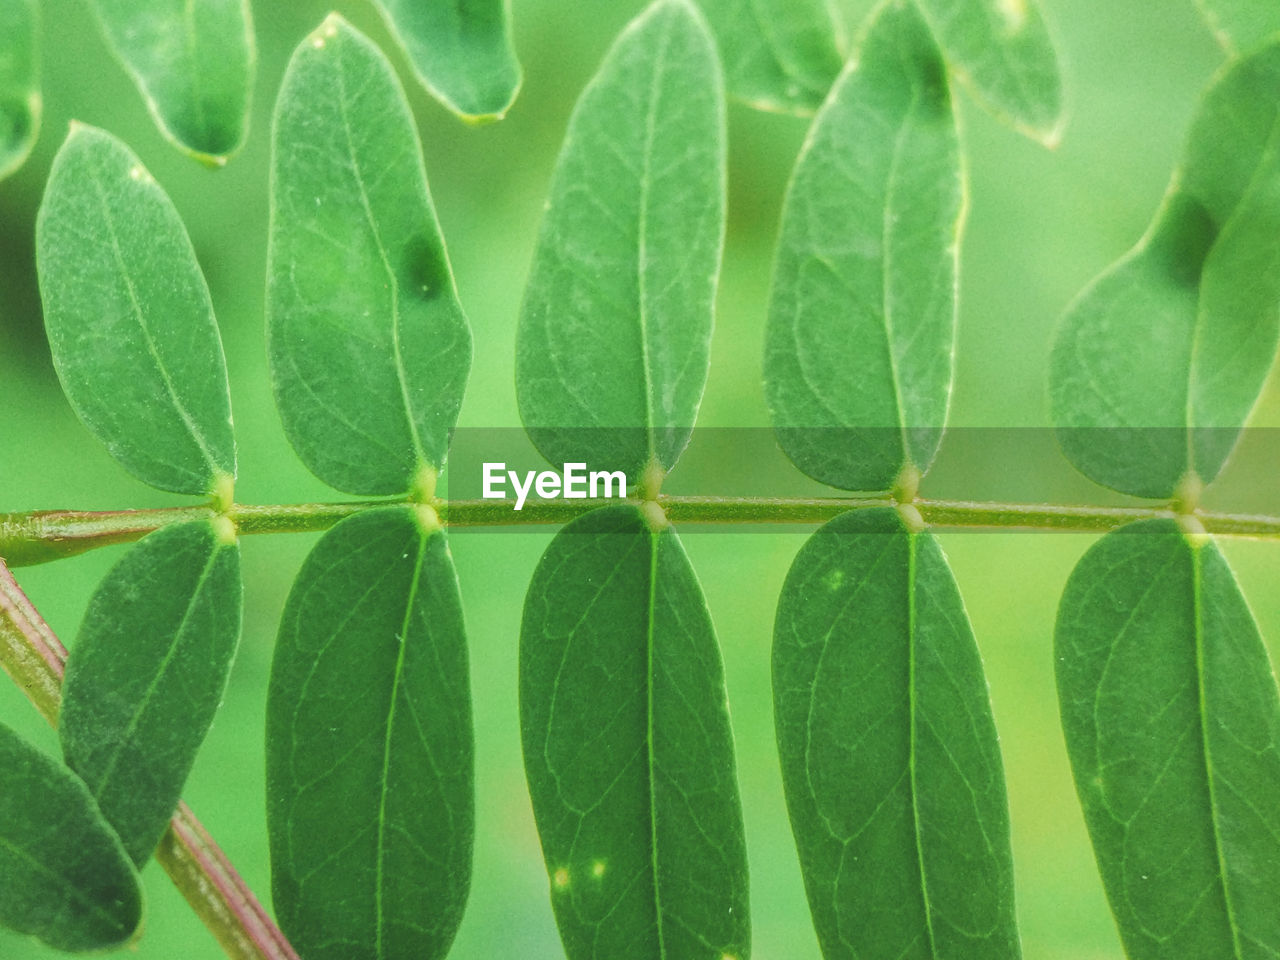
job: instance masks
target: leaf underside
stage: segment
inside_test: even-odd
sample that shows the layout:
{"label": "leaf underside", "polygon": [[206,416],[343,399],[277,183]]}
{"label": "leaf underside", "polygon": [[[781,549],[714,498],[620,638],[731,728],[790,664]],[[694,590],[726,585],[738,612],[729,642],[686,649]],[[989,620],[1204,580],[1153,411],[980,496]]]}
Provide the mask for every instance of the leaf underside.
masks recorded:
{"label": "leaf underside", "polygon": [[81,780],[74,774],[34,748],[7,727],[0,725],[0,924],[23,934],[34,936],[55,949],[70,951],[102,950],[125,945],[139,927],[142,917],[142,893],[136,871]]}
{"label": "leaf underside", "polygon": [[456,576],[442,531],[421,525],[412,505],[373,509],[345,520],[325,535],[306,560],[286,604],[273,662],[267,707],[268,817],[274,903],[283,930],[307,960],[434,960],[445,956],[460,922],[469,885],[474,827],[473,741],[466,646]]}
{"label": "leaf underside", "polygon": [[177,806],[184,783],[223,697],[240,632],[242,600],[239,548],[213,523],[202,521],[161,528],[133,546],[103,580],[92,597],[68,661],[58,728],[66,763],[82,777],[134,862],[140,866],[151,856]]}
{"label": "leaf underside", "polygon": [[348,493],[367,495],[403,494],[413,488],[423,470],[441,470],[471,363],[471,334],[460,304],[430,197],[417,133],[406,98],[389,63],[371,41],[333,14],[295,51],[283,82],[274,121],[267,305],[269,351],[276,399],[288,436],[301,459],[320,479]]}
{"label": "leaf underside", "polygon": [[550,883],[553,907],[568,960],[650,960],[654,957],[746,958],[749,948],[747,864],[719,649],[697,580],[674,530],[651,531],[637,507],[621,506],[596,510],[570,523],[556,535],[540,561],[526,597],[520,643],[520,708],[526,773]]}
{"label": "leaf underside", "polygon": [[242,146],[247,133],[256,60],[249,0],[146,0],[92,0],[112,51],[135,81],[163,135],[178,148],[207,163],[220,166]]}
{"label": "leaf underside", "polygon": [[927,471],[941,440],[951,389],[956,316],[957,254],[964,207],[964,186],[956,125],[942,61],[925,24],[908,2],[883,5],[853,60],[818,115],[792,177],[784,205],[766,332],[765,392],[780,446],[802,471],[823,482],[848,490],[888,490],[905,465]]}
{"label": "leaf underside", "polygon": [[713,308],[725,218],[725,114],[715,47],[701,16],[688,0],[660,0],[632,23],[615,44],[577,104],[558,161],[519,320],[516,381],[521,417],[536,447],[554,464],[581,461],[596,469],[624,470],[634,483],[651,462],[668,471],[688,442],[707,376]]}
{"label": "leaf underside", "polygon": [[930,534],[910,534],[892,509],[846,513],[821,528],[802,548],[786,579],[776,616],[773,661],[774,708],[787,802],[815,927],[826,960],[1019,958],[1004,775],[981,662],[961,599],[944,555]]}
{"label": "leaf underside", "polygon": [[1186,153],[1154,224],[1138,246],[1088,287],[1063,317],[1050,361],[1050,400],[1059,442],[1072,464],[1093,480],[1125,493],[1154,498],[1171,498],[1190,477],[1206,484],[1220,473],[1263,387],[1280,337],[1280,168],[1280,42],[1271,43],[1244,60],[1233,61],[1207,92],[1193,124]]}
{"label": "leaf underside", "polygon": [[1086,553],[1069,579],[1057,619],[1055,657],[1062,722],[1076,784],[1111,907],[1127,952],[1133,960],[1183,960],[1204,957],[1250,960],[1280,954],[1280,913],[1274,908],[1280,875],[1280,699],[1259,632],[1227,564],[1214,545],[1186,537],[1174,522],[1156,519],[1111,532]]}
{"label": "leaf underside", "polygon": [[35,0],[7,0],[0,4],[0,180],[9,175],[22,165],[30,154],[38,135],[42,108],[39,86],[39,68],[38,9]]}
{"label": "leaf underside", "polygon": [[55,158],[37,220],[36,255],[45,322],[54,364],[70,404],[84,424],[131,474],[154,486],[181,494],[209,494],[235,474],[236,463],[225,362],[207,286],[184,227],[173,204],[126,145],[104,131],[76,124]]}

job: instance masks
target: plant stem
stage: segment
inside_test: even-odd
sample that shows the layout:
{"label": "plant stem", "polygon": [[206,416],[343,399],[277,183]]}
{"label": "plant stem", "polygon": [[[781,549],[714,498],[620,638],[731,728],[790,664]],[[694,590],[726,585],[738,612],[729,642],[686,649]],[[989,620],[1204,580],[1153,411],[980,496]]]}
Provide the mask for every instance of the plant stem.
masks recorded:
{"label": "plant stem", "polygon": [[[232,960],[298,960],[297,954],[189,807],[181,801],[156,851],[156,859]],[[48,722],[56,727],[67,651],[15,581],[4,562],[0,560],[0,663]]]}

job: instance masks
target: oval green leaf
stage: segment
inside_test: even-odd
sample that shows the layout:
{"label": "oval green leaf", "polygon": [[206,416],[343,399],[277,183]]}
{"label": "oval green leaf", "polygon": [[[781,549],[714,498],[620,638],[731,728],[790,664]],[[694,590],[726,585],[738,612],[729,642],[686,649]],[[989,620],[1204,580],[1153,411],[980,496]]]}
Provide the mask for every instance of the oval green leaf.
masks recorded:
{"label": "oval green leaf", "polygon": [[1095,281],[1068,310],[1061,323],[1050,361],[1050,391],[1053,417],[1060,444],[1071,462],[1089,478],[1127,494],[1165,499],[1213,480],[1223,467],[1263,387],[1280,339],[1280,148],[1280,46],[1279,41],[1230,66],[1209,89],[1195,119],[1185,157],[1153,226],[1137,247]]}
{"label": "oval green leaf", "polygon": [[30,154],[38,135],[42,106],[39,84],[38,28],[39,20],[36,0],[0,0],[0,180],[20,168]]}
{"label": "oval green leaf", "polygon": [[92,0],[113,53],[134,80],[163,136],[178,148],[207,164],[222,167],[246,139],[256,58],[249,0],[117,0]]}
{"label": "oval green leaf", "polygon": [[106,822],[80,778],[31,746],[6,726],[0,725],[0,925],[36,938],[56,949],[67,951],[103,950],[127,944],[142,922],[143,897],[137,873],[116,836]]}
{"label": "oval green leaf", "polygon": [[517,96],[522,78],[511,35],[509,0],[463,0],[447,3],[436,0],[374,0],[405,52],[419,81],[444,106],[470,124],[501,120]]}
{"label": "oval green leaf", "polygon": [[1280,914],[1275,905],[1280,875],[1280,698],[1259,632],[1225,559],[1203,536],[1185,536],[1172,519],[1139,523],[1107,535],[1087,552],[1069,579],[1059,611],[1054,644],[1062,724],[1077,788],[1110,904],[1131,960],[1186,960],[1193,957],[1238,960],[1280,954]]}
{"label": "oval green leaf", "polygon": [[801,470],[824,483],[850,490],[887,490],[905,467],[927,471],[941,441],[951,389],[956,317],[957,255],[966,201],[956,124],[941,58],[926,26],[909,2],[883,4],[860,49],[819,113],[795,169],[785,200],[766,330],[765,391],[780,446]]}
{"label": "oval green leaf", "polygon": [[323,537],[305,562],[286,604],[272,668],[267,711],[267,776],[273,900],[281,925],[301,955],[311,960],[436,960],[446,955],[461,919],[469,884],[474,827],[473,745],[467,654],[456,576],[443,532],[428,508],[397,506],[367,511],[343,521]]}
{"label": "oval green leaf", "polygon": [[73,409],[88,428],[129,472],[150,485],[174,492],[197,495],[226,492],[235,473],[235,453],[225,362],[207,285],[180,217],[166,194],[127,147],[105,131],[76,124],[56,156],[37,219],[36,254],[45,323],[56,370]]}
{"label": "oval green leaf", "polygon": [[944,51],[948,65],[977,101],[999,120],[1048,146],[1057,146],[1065,118],[1062,80],[1054,46],[1037,0],[915,0]]}
{"label": "oval green leaf", "polygon": [[651,960],[655,957],[746,958],[749,947],[747,867],[731,736],[719,651],[704,599],[679,539],[670,527],[650,528],[641,509],[620,505],[594,511],[568,524],[552,541],[536,569],[525,603],[520,646],[520,708],[526,772],[550,882],[552,903],[568,960]]}
{"label": "oval green leaf", "polygon": [[375,45],[336,15],[332,15],[294,52],[277,102],[274,126],[267,301],[269,351],[276,398],[287,433],[298,455],[320,479],[348,493],[368,495],[402,494],[419,485],[430,486],[444,462],[471,363],[471,334],[457,295],[429,193],[418,136],[407,101],[391,67]]}
{"label": "oval green leaf", "polygon": [[839,46],[839,29],[828,0],[697,0],[715,35],[724,64],[726,88],[732,97],[760,109],[805,115],[813,113],[822,103],[845,62]]}
{"label": "oval green leaf", "polygon": [[1272,0],[1196,0],[1197,5],[1217,40],[1230,55],[1237,55],[1243,51],[1247,51],[1267,38],[1280,32],[1280,6]]}
{"label": "oval green leaf", "polygon": [[151,856],[178,804],[182,788],[222,699],[240,633],[242,601],[239,549],[229,520],[223,518],[164,527],[141,540],[108,573],[91,599],[67,665],[58,730],[67,764],[84,779],[106,818],[119,835],[128,854],[139,867]]}
{"label": "oval green leaf", "polygon": [[559,157],[523,303],[517,335],[516,383],[521,417],[536,447],[554,464],[583,461],[595,469],[624,470],[634,484],[651,463],[669,471],[688,441],[706,382],[715,295],[725,222],[725,114],[715,45],[700,14],[688,0],[659,0],[625,30],[578,101]]}
{"label": "oval green leaf", "polygon": [[906,956],[936,960],[1019,958],[1004,774],[981,661],[962,601],[945,557],[931,534],[909,532],[893,509],[873,509],[846,513],[822,527],[801,549],[784,584],[776,618],[773,660],[774,708],[786,797],[814,923],[826,960],[893,960]]}

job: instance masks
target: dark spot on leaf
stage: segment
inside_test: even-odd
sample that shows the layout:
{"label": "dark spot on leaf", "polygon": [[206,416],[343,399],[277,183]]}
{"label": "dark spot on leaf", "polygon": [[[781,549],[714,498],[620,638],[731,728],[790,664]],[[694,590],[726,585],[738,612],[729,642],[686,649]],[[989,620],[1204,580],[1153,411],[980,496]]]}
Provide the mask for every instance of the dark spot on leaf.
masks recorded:
{"label": "dark spot on leaf", "polygon": [[400,279],[407,293],[425,300],[435,299],[445,288],[449,279],[443,250],[423,233],[414,237],[406,244],[401,258]]}

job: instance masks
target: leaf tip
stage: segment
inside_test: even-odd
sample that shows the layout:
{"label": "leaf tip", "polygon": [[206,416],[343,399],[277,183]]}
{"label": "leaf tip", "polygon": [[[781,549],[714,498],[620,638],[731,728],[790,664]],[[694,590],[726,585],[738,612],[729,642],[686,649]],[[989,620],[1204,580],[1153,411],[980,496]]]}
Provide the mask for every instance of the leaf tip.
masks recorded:
{"label": "leaf tip", "polygon": [[343,30],[351,30],[350,24],[338,12],[334,11],[329,13],[318,27],[309,35],[306,42],[314,49],[323,49],[328,41],[333,39]]}

